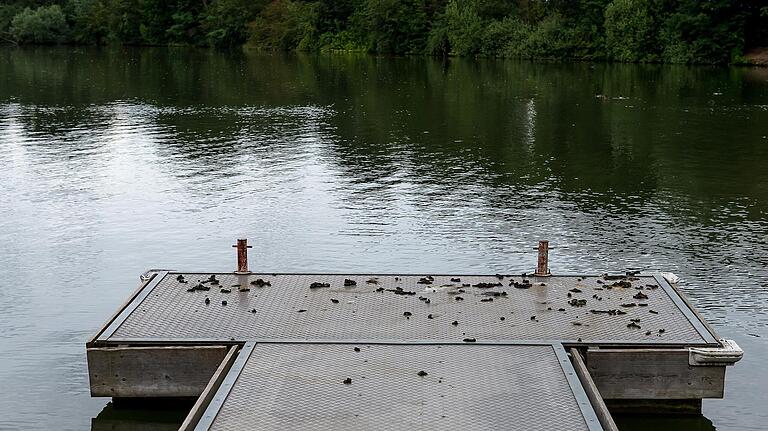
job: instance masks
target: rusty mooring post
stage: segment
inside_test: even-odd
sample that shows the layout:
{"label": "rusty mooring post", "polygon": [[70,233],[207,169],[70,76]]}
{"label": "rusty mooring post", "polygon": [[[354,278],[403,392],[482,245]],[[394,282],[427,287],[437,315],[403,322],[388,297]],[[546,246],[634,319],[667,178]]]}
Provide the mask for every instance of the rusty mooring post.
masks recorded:
{"label": "rusty mooring post", "polygon": [[549,241],[545,240],[540,240],[538,247],[538,255],[537,266],[536,271],[534,275],[539,276],[549,276],[550,274],[548,267],[548,261]]}
{"label": "rusty mooring post", "polygon": [[237,244],[232,246],[237,248],[237,269],[234,273],[241,274],[249,274],[248,264],[247,249],[253,247],[247,245],[247,239],[238,239]]}

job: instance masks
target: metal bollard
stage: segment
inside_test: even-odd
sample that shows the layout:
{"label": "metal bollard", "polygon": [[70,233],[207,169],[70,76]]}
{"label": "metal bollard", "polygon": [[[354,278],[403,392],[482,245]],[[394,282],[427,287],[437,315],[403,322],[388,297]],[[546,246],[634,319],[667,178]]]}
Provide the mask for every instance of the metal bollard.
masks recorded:
{"label": "metal bollard", "polygon": [[251,273],[248,268],[248,264],[247,249],[253,247],[247,245],[247,239],[238,239],[237,244],[232,246],[237,248],[237,270],[234,272],[237,274],[249,274]]}
{"label": "metal bollard", "polygon": [[549,276],[551,275],[548,268],[548,262],[549,240],[540,240],[538,247],[538,255],[537,266],[536,271],[534,275],[539,276]]}

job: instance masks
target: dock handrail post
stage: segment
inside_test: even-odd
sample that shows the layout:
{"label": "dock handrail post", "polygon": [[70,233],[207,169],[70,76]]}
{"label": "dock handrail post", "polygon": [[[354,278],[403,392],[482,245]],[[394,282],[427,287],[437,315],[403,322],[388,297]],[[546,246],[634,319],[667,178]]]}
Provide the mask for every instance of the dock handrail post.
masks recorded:
{"label": "dock handrail post", "polygon": [[247,239],[237,239],[237,244],[232,246],[237,248],[237,270],[234,272],[237,274],[250,274],[248,267],[247,249],[253,247],[247,245]]}
{"label": "dock handrail post", "polygon": [[549,276],[551,275],[549,271],[548,264],[549,240],[540,240],[538,246],[538,254],[537,267],[534,276]]}

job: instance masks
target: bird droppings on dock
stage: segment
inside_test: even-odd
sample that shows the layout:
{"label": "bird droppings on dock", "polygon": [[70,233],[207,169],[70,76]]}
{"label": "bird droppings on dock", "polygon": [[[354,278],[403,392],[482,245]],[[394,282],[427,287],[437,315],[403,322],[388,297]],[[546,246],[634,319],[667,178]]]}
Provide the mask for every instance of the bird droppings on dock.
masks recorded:
{"label": "bird droppings on dock", "polygon": [[330,287],[330,283],[318,282],[312,282],[309,287],[311,289],[326,288]]}
{"label": "bird droppings on dock", "polygon": [[348,377],[347,378],[343,380],[343,384],[347,385],[351,385],[352,383],[352,379]]}
{"label": "bird droppings on dock", "polygon": [[347,287],[352,287],[357,285],[357,282],[354,280],[349,279],[345,279],[344,282],[344,286]]}
{"label": "bird droppings on dock", "polygon": [[429,374],[425,371],[423,370],[420,370],[417,374],[418,376],[423,377],[427,376]]}
{"label": "bird droppings on dock", "polygon": [[[400,287],[396,287],[393,289],[383,289],[385,290],[393,293],[397,295],[404,295],[409,296],[414,295],[417,293],[413,291],[406,291]],[[379,291],[378,288],[377,291]]]}
{"label": "bird droppings on dock", "polygon": [[257,279],[249,283],[252,285],[258,287],[264,287],[271,286],[271,282],[270,281],[266,281],[260,278]]}
{"label": "bird droppings on dock", "polygon": [[478,288],[485,289],[502,286],[504,285],[501,283],[481,282],[473,285],[471,286]]}
{"label": "bird droppings on dock", "polygon": [[600,310],[592,309],[588,311],[593,314],[605,314],[613,316],[614,315],[622,315],[626,314],[626,312],[616,309],[604,310]]}

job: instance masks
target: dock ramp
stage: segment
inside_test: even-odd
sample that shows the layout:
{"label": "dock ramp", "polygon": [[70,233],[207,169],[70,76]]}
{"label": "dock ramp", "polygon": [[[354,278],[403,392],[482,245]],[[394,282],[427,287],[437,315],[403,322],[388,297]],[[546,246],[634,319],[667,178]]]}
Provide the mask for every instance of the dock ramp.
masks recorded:
{"label": "dock ramp", "polygon": [[413,344],[268,344],[246,343],[232,367],[194,429],[201,431],[214,430],[436,430],[552,430],[595,431],[603,429],[591,404],[562,346],[558,344],[531,345]]}

